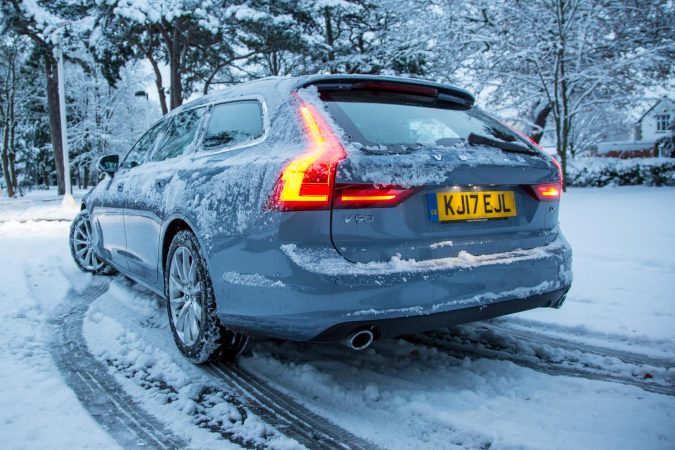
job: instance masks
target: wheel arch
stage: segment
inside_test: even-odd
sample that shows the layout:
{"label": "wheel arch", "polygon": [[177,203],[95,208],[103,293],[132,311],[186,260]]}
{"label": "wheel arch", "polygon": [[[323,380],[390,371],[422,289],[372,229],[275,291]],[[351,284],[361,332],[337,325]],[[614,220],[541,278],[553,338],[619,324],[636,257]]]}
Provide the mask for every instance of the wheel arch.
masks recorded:
{"label": "wheel arch", "polygon": [[181,217],[175,217],[167,221],[162,237],[161,252],[161,261],[162,275],[166,268],[166,259],[168,255],[169,248],[173,239],[178,232],[186,230],[190,231],[196,235],[194,228],[188,221]]}
{"label": "wheel arch", "polygon": [[181,214],[174,214],[169,216],[168,216],[163,225],[163,231],[161,234],[161,244],[159,250],[160,252],[162,275],[165,268],[169,248],[174,237],[179,232],[185,230],[192,232],[195,236],[199,244],[200,249],[208,267],[209,265],[209,259],[207,253],[207,248],[199,232],[199,229],[192,221]]}

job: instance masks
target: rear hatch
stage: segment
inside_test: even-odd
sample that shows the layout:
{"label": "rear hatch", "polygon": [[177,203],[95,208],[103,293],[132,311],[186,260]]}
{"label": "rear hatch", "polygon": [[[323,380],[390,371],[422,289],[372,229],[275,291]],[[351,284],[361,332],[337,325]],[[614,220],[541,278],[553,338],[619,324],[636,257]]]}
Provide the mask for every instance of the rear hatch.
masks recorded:
{"label": "rear hatch", "polygon": [[336,172],[331,234],[335,249],[352,262],[385,261],[393,258],[421,260],[455,256],[464,251],[473,254],[495,253],[544,245],[554,239],[558,220],[559,174],[552,160],[520,135],[474,106],[471,101],[437,89],[392,83],[361,83],[349,85],[318,85],[320,96],[333,120],[339,126],[347,156],[340,163]]}

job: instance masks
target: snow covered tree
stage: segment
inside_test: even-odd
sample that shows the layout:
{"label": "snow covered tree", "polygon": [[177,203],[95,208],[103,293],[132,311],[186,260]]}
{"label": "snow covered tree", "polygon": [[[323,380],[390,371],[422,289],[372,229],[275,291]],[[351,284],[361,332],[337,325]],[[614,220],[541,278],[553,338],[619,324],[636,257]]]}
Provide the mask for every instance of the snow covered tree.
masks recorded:
{"label": "snow covered tree", "polygon": [[[204,82],[210,72],[209,65],[221,68],[236,56],[232,44],[232,31],[225,19],[226,9],[223,1],[173,0],[158,0],[154,2],[130,2],[123,0],[111,0],[94,3],[92,11],[97,23],[90,42],[107,77],[112,84],[116,81],[121,67],[131,60],[145,59],[151,64],[163,114],[178,106]],[[165,86],[161,73],[161,64],[167,64],[169,71],[169,102],[167,106]]]}
{"label": "snow covered tree", "polygon": [[475,39],[483,42],[486,50],[475,59],[478,77],[487,80],[497,101],[529,113],[530,119],[526,124],[527,133],[539,138],[548,119],[552,120],[557,151],[565,174],[569,148],[577,117],[596,105],[626,101],[630,94],[641,90],[658,76],[667,76],[675,50],[672,44],[672,8],[664,1],[625,0],[620,2],[607,0],[534,0],[526,2],[519,1],[485,2],[474,7],[476,14]]}
{"label": "snow covered tree", "polygon": [[21,45],[26,43],[17,37],[12,35],[0,37],[0,129],[2,133],[2,138],[0,154],[2,165],[2,174],[6,184],[8,197],[14,197],[18,184],[16,169],[16,147],[17,105],[18,101],[17,96],[21,96],[21,80],[19,74],[23,61],[20,53]]}
{"label": "snow covered tree", "polygon": [[[58,29],[59,25],[64,23],[65,19],[55,14],[44,5],[32,1],[28,2],[20,0],[7,0],[1,4],[2,22],[3,29],[13,31],[20,35],[28,37],[32,42],[33,50],[33,56],[41,60],[45,74],[51,141],[56,168],[58,191],[62,196],[65,192],[63,152],[61,134],[61,122],[59,114],[58,81],[56,66],[56,61],[53,55],[53,51],[56,39],[60,39],[62,35]],[[70,3],[63,1],[58,1],[49,3],[50,7],[65,13],[75,13]]]}
{"label": "snow covered tree", "polygon": [[73,172],[81,187],[86,188],[93,179],[96,161],[103,155],[113,153],[124,154],[141,134],[149,127],[149,123],[160,116],[159,110],[146,111],[149,105],[145,98],[140,99],[134,95],[136,91],[143,88],[149,79],[140,73],[138,64],[131,64],[120,69],[119,79],[115,86],[109,85],[106,79],[96,68],[92,71],[86,71],[75,65],[71,65],[66,69],[67,115],[69,123],[68,136]]}

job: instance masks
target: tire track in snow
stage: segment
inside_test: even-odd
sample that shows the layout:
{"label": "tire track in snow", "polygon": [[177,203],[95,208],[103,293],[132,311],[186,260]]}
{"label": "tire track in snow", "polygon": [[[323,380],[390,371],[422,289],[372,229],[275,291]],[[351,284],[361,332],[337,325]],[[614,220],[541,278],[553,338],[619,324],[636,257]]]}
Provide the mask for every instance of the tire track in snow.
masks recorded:
{"label": "tire track in snow", "polygon": [[186,448],[189,444],[169,431],[152,416],[139,407],[130,396],[126,394],[108,371],[108,366],[98,361],[88,351],[82,333],[83,318],[90,303],[108,291],[110,280],[95,280],[85,287],[82,294],[70,289],[58,312],[50,319],[49,323],[54,331],[54,338],[51,348],[51,353],[64,379],[90,414],[123,448],[144,448],[171,449]]}
{"label": "tire track in snow", "polygon": [[[115,365],[114,361],[99,361],[88,351],[82,332],[83,319],[90,303],[108,291],[110,280],[94,279],[80,295],[72,289],[68,293],[61,309],[49,322],[56,334],[51,350],[54,358],[67,383],[97,422],[124,448],[146,447],[163,449],[187,447],[188,443],[170,433],[152,416],[139,407],[109,372],[110,368],[128,378],[128,374]],[[219,362],[201,366],[218,382],[205,388],[234,393],[231,403],[236,407],[247,409],[281,433],[311,449],[377,449],[374,445],[357,437],[326,419],[313,413],[286,395],[269,386],[266,382],[232,362]],[[204,427],[228,440],[241,446],[251,448],[251,443],[236,436],[228,429],[196,423],[196,426]],[[171,386],[159,386],[164,390],[172,390]],[[138,374],[131,377],[137,381]]]}
{"label": "tire track in snow", "polygon": [[[596,368],[585,367],[583,361],[577,361],[574,366],[563,365],[559,362],[542,358],[535,350],[535,355],[518,353],[518,349],[503,347],[488,340],[471,336],[436,333],[435,332],[405,337],[405,339],[414,344],[432,347],[446,354],[460,359],[468,357],[503,360],[544,373],[552,375],[561,375],[624,384],[638,387],[646,391],[667,395],[675,396],[675,386],[668,384],[659,384],[646,381]],[[529,336],[529,343],[541,346],[548,345],[545,350],[557,348],[554,340],[546,343],[538,342],[533,336]],[[487,325],[466,325],[466,329],[489,329],[489,333],[498,334],[496,330]],[[571,347],[571,343],[564,341],[565,346],[558,346],[566,350],[584,353],[584,349]],[[619,358],[613,355],[598,353],[599,348],[592,347],[595,351],[589,353],[598,356]],[[504,331],[500,337],[510,337],[515,340],[519,338]],[[657,366],[665,370],[669,367]]]}
{"label": "tire track in snow", "polygon": [[526,341],[535,344],[547,344],[552,346],[569,350],[577,350],[596,355],[616,358],[628,364],[641,365],[647,365],[657,367],[662,367],[668,369],[675,368],[675,361],[667,358],[653,357],[632,352],[587,344],[563,339],[534,331],[517,329],[494,323],[487,324],[472,324],[468,326],[478,329],[483,329],[498,334],[508,335],[522,341]]}
{"label": "tire track in snow", "polygon": [[207,367],[212,374],[222,379],[241,396],[252,411],[266,422],[287,436],[296,440],[308,448],[317,449],[349,449],[362,450],[379,448],[374,445],[356,436],[326,419],[310,411],[287,395],[277,390],[255,375],[235,363],[227,362],[216,362]]}

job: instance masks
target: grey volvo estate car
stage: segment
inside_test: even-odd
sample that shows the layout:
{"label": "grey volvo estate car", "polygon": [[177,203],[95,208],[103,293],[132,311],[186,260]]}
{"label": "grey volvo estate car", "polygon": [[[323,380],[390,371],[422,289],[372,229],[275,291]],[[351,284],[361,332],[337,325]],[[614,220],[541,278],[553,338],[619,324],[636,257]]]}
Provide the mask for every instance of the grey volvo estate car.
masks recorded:
{"label": "grey volvo estate car", "polygon": [[166,115],[143,136],[122,159],[113,154],[100,159],[98,169],[108,174],[85,198],[71,229],[71,250],[79,268],[99,275],[118,271],[166,298],[170,326],[180,352],[195,363],[238,355],[252,335],[317,342],[343,342],[355,349],[367,348],[372,341],[542,307],[560,307],[571,284],[571,250],[557,225],[562,176],[556,162],[531,142],[474,105],[474,98],[463,89],[424,81],[390,77],[322,75],[296,78],[270,78],[244,84],[192,101]]}

